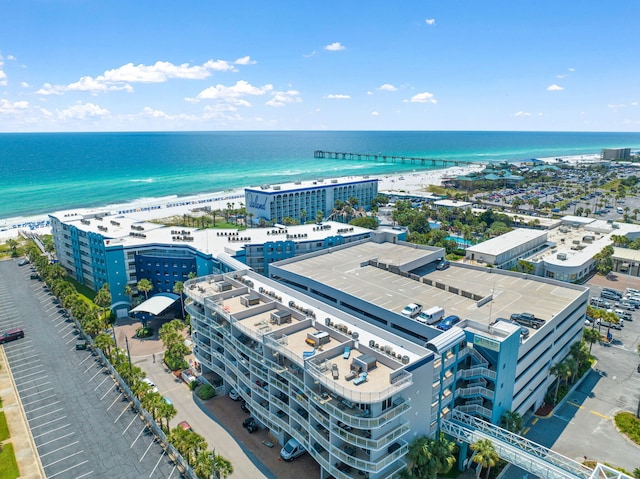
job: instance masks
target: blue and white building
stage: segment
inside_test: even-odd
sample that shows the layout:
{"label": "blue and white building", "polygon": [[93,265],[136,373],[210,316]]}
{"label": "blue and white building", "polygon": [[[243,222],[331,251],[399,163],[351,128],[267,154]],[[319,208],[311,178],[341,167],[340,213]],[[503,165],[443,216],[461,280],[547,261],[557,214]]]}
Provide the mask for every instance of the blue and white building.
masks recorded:
{"label": "blue and white building", "polygon": [[336,201],[346,202],[353,197],[358,198],[358,207],[362,207],[366,210],[370,209],[371,202],[378,194],[378,179],[365,177],[355,178],[346,178],[310,181],[304,181],[275,185],[266,185],[256,188],[245,188],[245,204],[247,216],[252,222],[256,223],[262,220],[273,223],[282,223],[285,218],[289,217],[301,222],[314,220],[318,211],[322,212],[323,218],[327,218],[332,212]]}

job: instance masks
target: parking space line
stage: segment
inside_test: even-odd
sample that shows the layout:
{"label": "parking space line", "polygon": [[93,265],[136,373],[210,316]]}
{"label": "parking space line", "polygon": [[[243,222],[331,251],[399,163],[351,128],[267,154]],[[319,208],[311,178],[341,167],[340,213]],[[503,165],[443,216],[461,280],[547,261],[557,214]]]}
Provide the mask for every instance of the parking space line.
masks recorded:
{"label": "parking space line", "polygon": [[611,419],[610,417],[602,414],[596,411],[591,410],[590,412],[595,415],[608,420]]}
{"label": "parking space line", "polygon": [[46,432],[36,436],[33,436],[35,441],[36,437],[37,438],[41,437],[56,431],[70,426],[70,424],[65,424],[67,425],[64,425]]}
{"label": "parking space line", "polygon": [[112,388],[109,388],[100,399],[101,402],[108,394],[114,390],[113,386]]}
{"label": "parking space line", "polygon": [[[52,398],[56,398],[57,396],[54,394],[51,395],[43,398],[41,398],[37,399],[28,403],[23,402],[23,406],[27,407],[43,401],[46,401]],[[41,391],[44,392],[46,391]]]}
{"label": "parking space line", "polygon": [[[24,372],[34,369],[38,368],[42,368],[42,366],[34,366],[32,367],[21,369],[20,370],[21,373]],[[33,363],[39,363],[42,361],[38,360],[37,361],[33,361]],[[15,375],[14,376],[15,378]]]}
{"label": "parking space line", "polygon": [[30,421],[37,420],[41,418],[64,410],[64,408],[59,408],[59,409],[45,413],[39,416],[29,418]]}
{"label": "parking space line", "polygon": [[104,371],[102,368],[98,370],[89,380],[90,381],[91,381],[99,374]]}
{"label": "parking space line", "polygon": [[67,472],[75,468],[85,464],[89,462],[90,461],[86,460],[82,462],[68,468],[55,474],[46,476],[50,479],[53,478],[59,475]]}
{"label": "parking space line", "polygon": [[[59,459],[51,463],[42,466],[45,468],[49,467],[66,460],[70,458],[79,454],[81,454],[85,451],[81,450],[67,456]],[[55,477],[53,476],[58,475],[61,473],[57,473],[57,474],[47,477]]]}
{"label": "parking space line", "polygon": [[130,447],[130,449],[134,447],[135,444],[140,437],[142,435],[146,428],[146,426],[143,426],[142,430],[140,432],[133,442],[132,443]]}
{"label": "parking space line", "polygon": [[93,470],[91,471],[90,471],[80,476],[78,476],[74,479],[81,479],[88,476],[94,472]]}
{"label": "parking space line", "polygon": [[21,396],[22,401],[23,399],[23,403],[24,405],[24,400],[33,396],[37,396],[41,394],[42,393],[53,390],[54,388],[52,387],[47,389],[46,389],[30,395],[25,396]]}
{"label": "parking space line", "polygon": [[25,384],[40,380],[40,379],[44,379],[48,377],[46,374],[45,376],[41,376],[37,378],[27,380],[17,386],[19,390],[21,385]]}
{"label": "parking space line", "polygon": [[60,402],[61,401],[54,401],[54,402],[46,404],[37,408],[32,409],[28,411],[25,411],[27,415],[34,412],[51,406],[56,404]]}
{"label": "parking space line", "polygon": [[87,373],[95,364],[90,365],[87,369],[85,369],[83,373]]}
{"label": "parking space line", "polygon": [[91,358],[92,358],[92,355],[89,355],[78,364],[79,366],[83,364],[86,361]]}
{"label": "parking space line", "polygon": [[173,467],[169,476],[168,479],[171,479],[173,477],[173,473],[174,473],[177,467],[175,464],[174,467]]}
{"label": "parking space line", "polygon": [[94,389],[95,392],[105,381],[106,381],[110,379],[110,376],[106,376],[103,380],[103,381],[98,384]]}
{"label": "parking space line", "polygon": [[42,458],[50,454],[56,453],[65,448],[79,444],[80,441],[74,441],[76,442],[69,443],[57,449],[51,451],[47,453],[41,454],[40,453],[40,458]]}
{"label": "parking space line", "polygon": [[33,431],[35,429],[43,427],[55,422],[65,419],[67,416],[65,415],[42,424],[37,426],[32,426],[31,429]]}
{"label": "parking space line", "polygon": [[47,382],[44,382],[34,386],[32,386],[28,388],[21,389],[21,392],[25,392],[35,388],[37,388],[43,385],[50,384],[51,382],[49,381],[45,381]]}
{"label": "parking space line", "polygon": [[148,477],[151,478],[153,474],[166,454],[166,451],[163,450],[163,452],[159,458],[156,464],[152,470]]}
{"label": "parking space line", "polygon": [[581,409],[584,407],[571,401],[566,401],[567,403],[568,404],[573,406],[579,409]]}
{"label": "parking space line", "polygon": [[137,417],[138,416],[134,416],[129,424],[123,431],[121,435],[124,435],[132,424],[136,421]]}
{"label": "parking space line", "polygon": [[145,451],[145,452],[140,459],[139,462],[142,462],[144,458],[153,444],[155,443],[155,438],[149,445]]}
{"label": "parking space line", "polygon": [[129,408],[130,406],[128,403],[120,414],[114,421],[115,424]]}
{"label": "parking space line", "polygon": [[[74,330],[72,330],[68,332],[63,336],[62,337],[63,339],[70,335],[73,335],[76,331]],[[67,342],[67,345],[69,342],[71,341]],[[72,340],[74,339],[73,337]]]}
{"label": "parking space line", "polygon": [[108,412],[114,404],[123,396],[123,393],[120,393],[114,400],[111,404],[107,409]]}
{"label": "parking space line", "polygon": [[[39,374],[40,374],[43,372],[43,368],[41,367],[40,366],[40,370],[36,372],[22,376],[16,375],[14,373],[14,379],[18,382],[25,378]],[[34,368],[29,368],[32,369]]]}
{"label": "parking space line", "polygon": [[75,432],[71,432],[71,433],[66,434],[57,438],[49,440],[49,441],[42,443],[39,444],[38,447],[42,447],[49,444],[65,438],[71,436],[75,435]]}

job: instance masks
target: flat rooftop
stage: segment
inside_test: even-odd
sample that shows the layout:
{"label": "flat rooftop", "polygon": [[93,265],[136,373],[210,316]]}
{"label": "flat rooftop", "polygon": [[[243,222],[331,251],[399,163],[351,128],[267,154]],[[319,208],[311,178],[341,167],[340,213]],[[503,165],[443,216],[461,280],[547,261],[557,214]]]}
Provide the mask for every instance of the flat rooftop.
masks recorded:
{"label": "flat rooftop", "polygon": [[252,186],[245,188],[245,192],[250,191],[273,194],[274,193],[289,192],[299,190],[315,189],[315,188],[339,186],[347,184],[371,182],[379,182],[379,178],[368,176],[352,176],[348,177],[342,177],[331,179],[324,179],[300,181],[267,185]]}
{"label": "flat rooftop", "polygon": [[504,252],[528,242],[537,239],[546,239],[548,232],[545,230],[540,230],[521,228],[517,228],[511,231],[473,246],[466,248],[467,252],[497,256]]}
{"label": "flat rooftop", "polygon": [[582,294],[583,290],[577,286],[552,284],[529,276],[514,276],[505,274],[499,270],[474,268],[453,264],[446,270],[429,272],[425,277],[430,280],[473,293],[481,297],[486,297],[493,293],[494,299],[479,307],[475,300],[365,264],[370,259],[381,259],[385,256],[407,259],[421,252],[409,246],[384,243],[365,242],[348,248],[327,250],[312,257],[289,260],[278,264],[279,268],[320,283],[391,311],[398,313],[409,303],[415,302],[423,305],[425,309],[434,306],[444,307],[446,315],[456,314],[463,319],[470,319],[487,325],[500,317],[508,318],[513,313],[530,312],[543,319],[548,320],[559,311],[563,309]]}

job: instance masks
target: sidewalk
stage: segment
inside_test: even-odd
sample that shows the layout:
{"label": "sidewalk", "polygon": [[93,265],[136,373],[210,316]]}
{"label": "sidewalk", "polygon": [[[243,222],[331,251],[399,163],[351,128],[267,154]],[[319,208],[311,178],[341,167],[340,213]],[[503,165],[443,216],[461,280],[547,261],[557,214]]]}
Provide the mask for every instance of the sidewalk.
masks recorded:
{"label": "sidewalk", "polygon": [[30,431],[25,413],[16,390],[15,385],[3,346],[0,346],[0,396],[2,400],[2,410],[5,414],[11,437],[2,443],[7,444],[13,444],[15,454],[21,478],[36,479],[44,479],[46,476],[38,455],[37,450]]}

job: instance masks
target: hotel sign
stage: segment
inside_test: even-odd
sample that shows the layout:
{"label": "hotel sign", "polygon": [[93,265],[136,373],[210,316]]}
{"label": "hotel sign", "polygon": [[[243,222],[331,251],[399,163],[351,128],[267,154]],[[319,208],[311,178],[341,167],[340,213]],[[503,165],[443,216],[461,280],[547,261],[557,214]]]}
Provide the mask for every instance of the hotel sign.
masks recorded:
{"label": "hotel sign", "polygon": [[246,192],[247,203],[247,207],[260,210],[265,211],[268,198],[269,197],[265,196],[261,199],[259,195],[256,195],[250,192]]}
{"label": "hotel sign", "polygon": [[476,335],[474,337],[473,344],[498,352],[500,350],[500,346],[499,342],[483,337]]}

